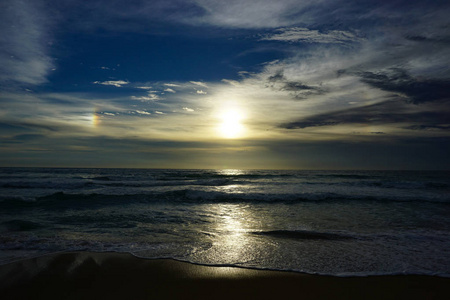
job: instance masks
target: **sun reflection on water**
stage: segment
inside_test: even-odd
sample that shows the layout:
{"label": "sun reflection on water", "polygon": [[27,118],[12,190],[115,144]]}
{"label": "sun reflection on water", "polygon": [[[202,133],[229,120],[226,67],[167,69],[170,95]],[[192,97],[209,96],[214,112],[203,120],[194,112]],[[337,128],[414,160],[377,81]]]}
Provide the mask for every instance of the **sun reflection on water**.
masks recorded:
{"label": "sun reflection on water", "polygon": [[211,205],[210,212],[216,216],[213,230],[216,234],[213,242],[213,246],[208,253],[209,258],[214,261],[219,261],[223,263],[231,263],[233,264],[245,262],[254,259],[255,253],[250,233],[253,229],[257,221],[247,207],[241,204],[220,204],[218,205]]}
{"label": "sun reflection on water", "polygon": [[216,170],[217,174],[225,176],[235,176],[244,175],[245,173],[245,171],[240,169],[222,169],[220,170]]}

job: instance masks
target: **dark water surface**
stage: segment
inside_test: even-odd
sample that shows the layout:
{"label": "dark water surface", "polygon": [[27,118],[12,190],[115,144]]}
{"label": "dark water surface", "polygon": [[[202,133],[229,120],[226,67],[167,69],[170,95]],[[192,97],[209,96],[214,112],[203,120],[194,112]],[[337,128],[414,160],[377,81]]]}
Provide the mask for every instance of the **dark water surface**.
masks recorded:
{"label": "dark water surface", "polygon": [[61,251],[107,251],[128,252],[140,257],[151,258],[169,257],[203,264],[228,265],[297,271],[341,276],[385,274],[431,274],[450,277],[450,172],[412,171],[271,171],[221,170],[70,169],[17,168],[0,168],[0,263]]}

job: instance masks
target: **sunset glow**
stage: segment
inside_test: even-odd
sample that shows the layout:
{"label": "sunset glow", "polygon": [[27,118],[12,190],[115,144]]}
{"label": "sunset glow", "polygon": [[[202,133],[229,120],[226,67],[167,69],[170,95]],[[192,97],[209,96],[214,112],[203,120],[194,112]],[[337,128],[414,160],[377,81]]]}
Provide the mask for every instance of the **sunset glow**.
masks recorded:
{"label": "sunset glow", "polygon": [[[132,5],[119,1],[59,1],[57,6],[48,0],[4,0],[6,9],[0,10],[0,35],[3,39],[0,49],[0,139],[0,163],[4,166],[62,166],[71,165],[144,168],[162,168],[309,169],[450,169],[448,150],[450,146],[449,115],[450,55],[447,49],[449,4],[444,1],[396,1],[392,2],[325,0],[318,6],[314,1],[278,0],[207,1],[137,0]],[[45,145],[45,151],[33,151]],[[57,163],[54,156],[62,157]]]}

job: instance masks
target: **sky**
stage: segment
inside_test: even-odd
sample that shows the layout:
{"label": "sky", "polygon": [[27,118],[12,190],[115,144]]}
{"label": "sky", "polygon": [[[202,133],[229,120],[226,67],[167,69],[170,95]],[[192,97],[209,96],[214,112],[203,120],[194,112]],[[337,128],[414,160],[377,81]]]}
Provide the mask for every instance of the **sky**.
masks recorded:
{"label": "sky", "polygon": [[101,167],[219,169],[450,169],[450,5],[449,1],[357,0],[126,0],[2,0],[0,7],[0,166],[73,167]]}

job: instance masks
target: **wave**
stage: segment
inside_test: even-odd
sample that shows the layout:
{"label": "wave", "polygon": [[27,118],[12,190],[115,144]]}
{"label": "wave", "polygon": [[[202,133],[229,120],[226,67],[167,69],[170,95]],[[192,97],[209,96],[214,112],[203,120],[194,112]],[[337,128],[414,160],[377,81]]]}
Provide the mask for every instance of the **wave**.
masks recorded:
{"label": "wave", "polygon": [[379,176],[371,175],[366,175],[348,174],[317,174],[319,175],[314,175],[318,177],[331,178],[337,178],[354,179],[371,179]]}
{"label": "wave", "polygon": [[320,272],[304,269],[300,269],[280,267],[268,267],[248,265],[241,263],[210,263],[198,262],[194,260],[169,256],[153,257],[146,257],[134,252],[124,252],[130,254],[138,258],[155,260],[156,259],[171,259],[177,261],[203,266],[218,267],[228,267],[252,270],[272,271],[281,272],[289,272],[302,274],[326,276],[345,278],[351,277],[352,278],[356,277],[383,276],[404,276],[409,275],[430,276],[434,276],[446,278],[450,278],[450,272],[415,271],[365,271],[343,272],[338,271],[334,272]]}
{"label": "wave", "polygon": [[107,181],[111,181],[111,178],[107,176],[97,176],[99,177],[94,177],[90,179],[92,180]]}
{"label": "wave", "polygon": [[[207,186],[214,187],[230,185],[252,186],[269,186],[275,188],[282,186],[310,189],[315,188],[318,192],[336,189],[346,189],[350,190],[365,189],[369,192],[377,190],[386,194],[394,190],[412,190],[441,193],[450,190],[450,185],[446,177],[405,179],[392,177],[384,178],[378,178],[374,175],[324,175],[318,174],[314,175],[284,174],[248,174],[228,175],[228,174],[176,172],[173,174],[158,174],[158,176],[146,175],[132,176],[124,175],[78,176],[46,178],[29,178],[0,180],[0,188],[11,190],[30,190],[51,190],[48,192],[80,190],[85,193],[99,189],[122,188],[131,188],[130,191],[137,188],[145,189],[155,187],[174,187]],[[338,180],[329,179],[330,177],[341,178]]]}
{"label": "wave", "polygon": [[19,220],[14,220],[7,221],[0,223],[0,232],[6,232],[27,231],[31,231],[37,229],[44,227],[43,226],[37,223],[29,221],[23,220]]}
{"label": "wave", "polygon": [[249,183],[244,181],[239,181],[227,179],[217,179],[213,180],[209,179],[210,180],[173,180],[161,182],[159,181],[147,182],[149,181],[127,182],[119,182],[103,183],[102,186],[115,187],[136,187],[140,188],[151,187],[161,187],[168,186],[166,187],[177,186],[211,186],[215,187],[216,186],[235,185],[239,184],[240,185],[244,185]]}
{"label": "wave", "polygon": [[252,232],[252,234],[269,236],[279,238],[295,239],[308,240],[342,240],[355,239],[356,237],[345,234],[325,232],[321,232],[304,230],[274,230],[270,231]]}
{"label": "wave", "polygon": [[[445,278],[450,278],[450,273],[447,271],[437,271],[425,270],[418,268],[412,268],[408,270],[363,271],[365,270],[343,272],[339,270],[331,271],[318,271],[310,269],[294,267],[280,266],[249,265],[245,263],[210,263],[201,261],[188,257],[176,255],[172,255],[164,251],[167,245],[131,244],[119,244],[107,247],[101,243],[93,241],[66,241],[63,247],[54,244],[54,238],[35,240],[31,239],[24,241],[24,247],[19,247],[13,243],[0,244],[0,249],[22,249],[27,250],[31,254],[5,259],[0,261],[0,265],[4,265],[24,259],[42,257],[55,254],[71,253],[69,254],[84,253],[92,254],[99,253],[107,253],[129,254],[140,259],[147,260],[168,259],[200,266],[217,267],[227,267],[252,270],[287,272],[302,274],[326,276],[345,278],[381,276],[404,276],[408,275],[419,276],[429,276]],[[147,255],[149,251],[154,254]]]}
{"label": "wave", "polygon": [[106,177],[95,177],[88,180],[67,181],[63,182],[53,181],[24,181],[8,182],[0,184],[0,188],[21,190],[22,189],[49,189],[64,190],[87,189],[106,187],[125,187],[136,188],[182,186],[222,186],[234,184],[244,185],[249,183],[244,181],[238,181],[231,179],[221,179],[189,180],[151,181],[147,180],[133,181],[120,181]]}
{"label": "wave", "polygon": [[[358,182],[354,185],[374,187],[393,189],[410,189],[431,190],[442,190],[449,189],[450,187],[449,183],[437,182],[432,182],[410,181],[398,181],[383,180],[375,181]],[[352,183],[347,183],[350,184]]]}
{"label": "wave", "polygon": [[332,193],[289,193],[285,194],[279,193],[231,193],[216,191],[206,191],[187,189],[173,191],[137,193],[133,194],[72,193],[58,192],[43,196],[34,198],[16,197],[10,197],[6,196],[0,197],[0,208],[5,209],[17,209],[38,207],[49,210],[68,209],[78,209],[118,205],[126,205],[142,203],[147,204],[166,202],[167,203],[192,203],[196,204],[207,203],[279,203],[292,204],[304,202],[313,202],[317,203],[326,202],[344,202],[353,201],[362,202],[366,201],[373,202],[427,202],[445,205],[450,205],[450,198],[447,194],[441,197],[397,196],[393,195],[379,196],[351,195]]}
{"label": "wave", "polygon": [[54,182],[50,181],[42,182],[31,182],[21,181],[19,182],[11,182],[0,185],[1,188],[12,189],[64,189],[68,190],[79,189],[87,187],[93,184],[92,182]]}

